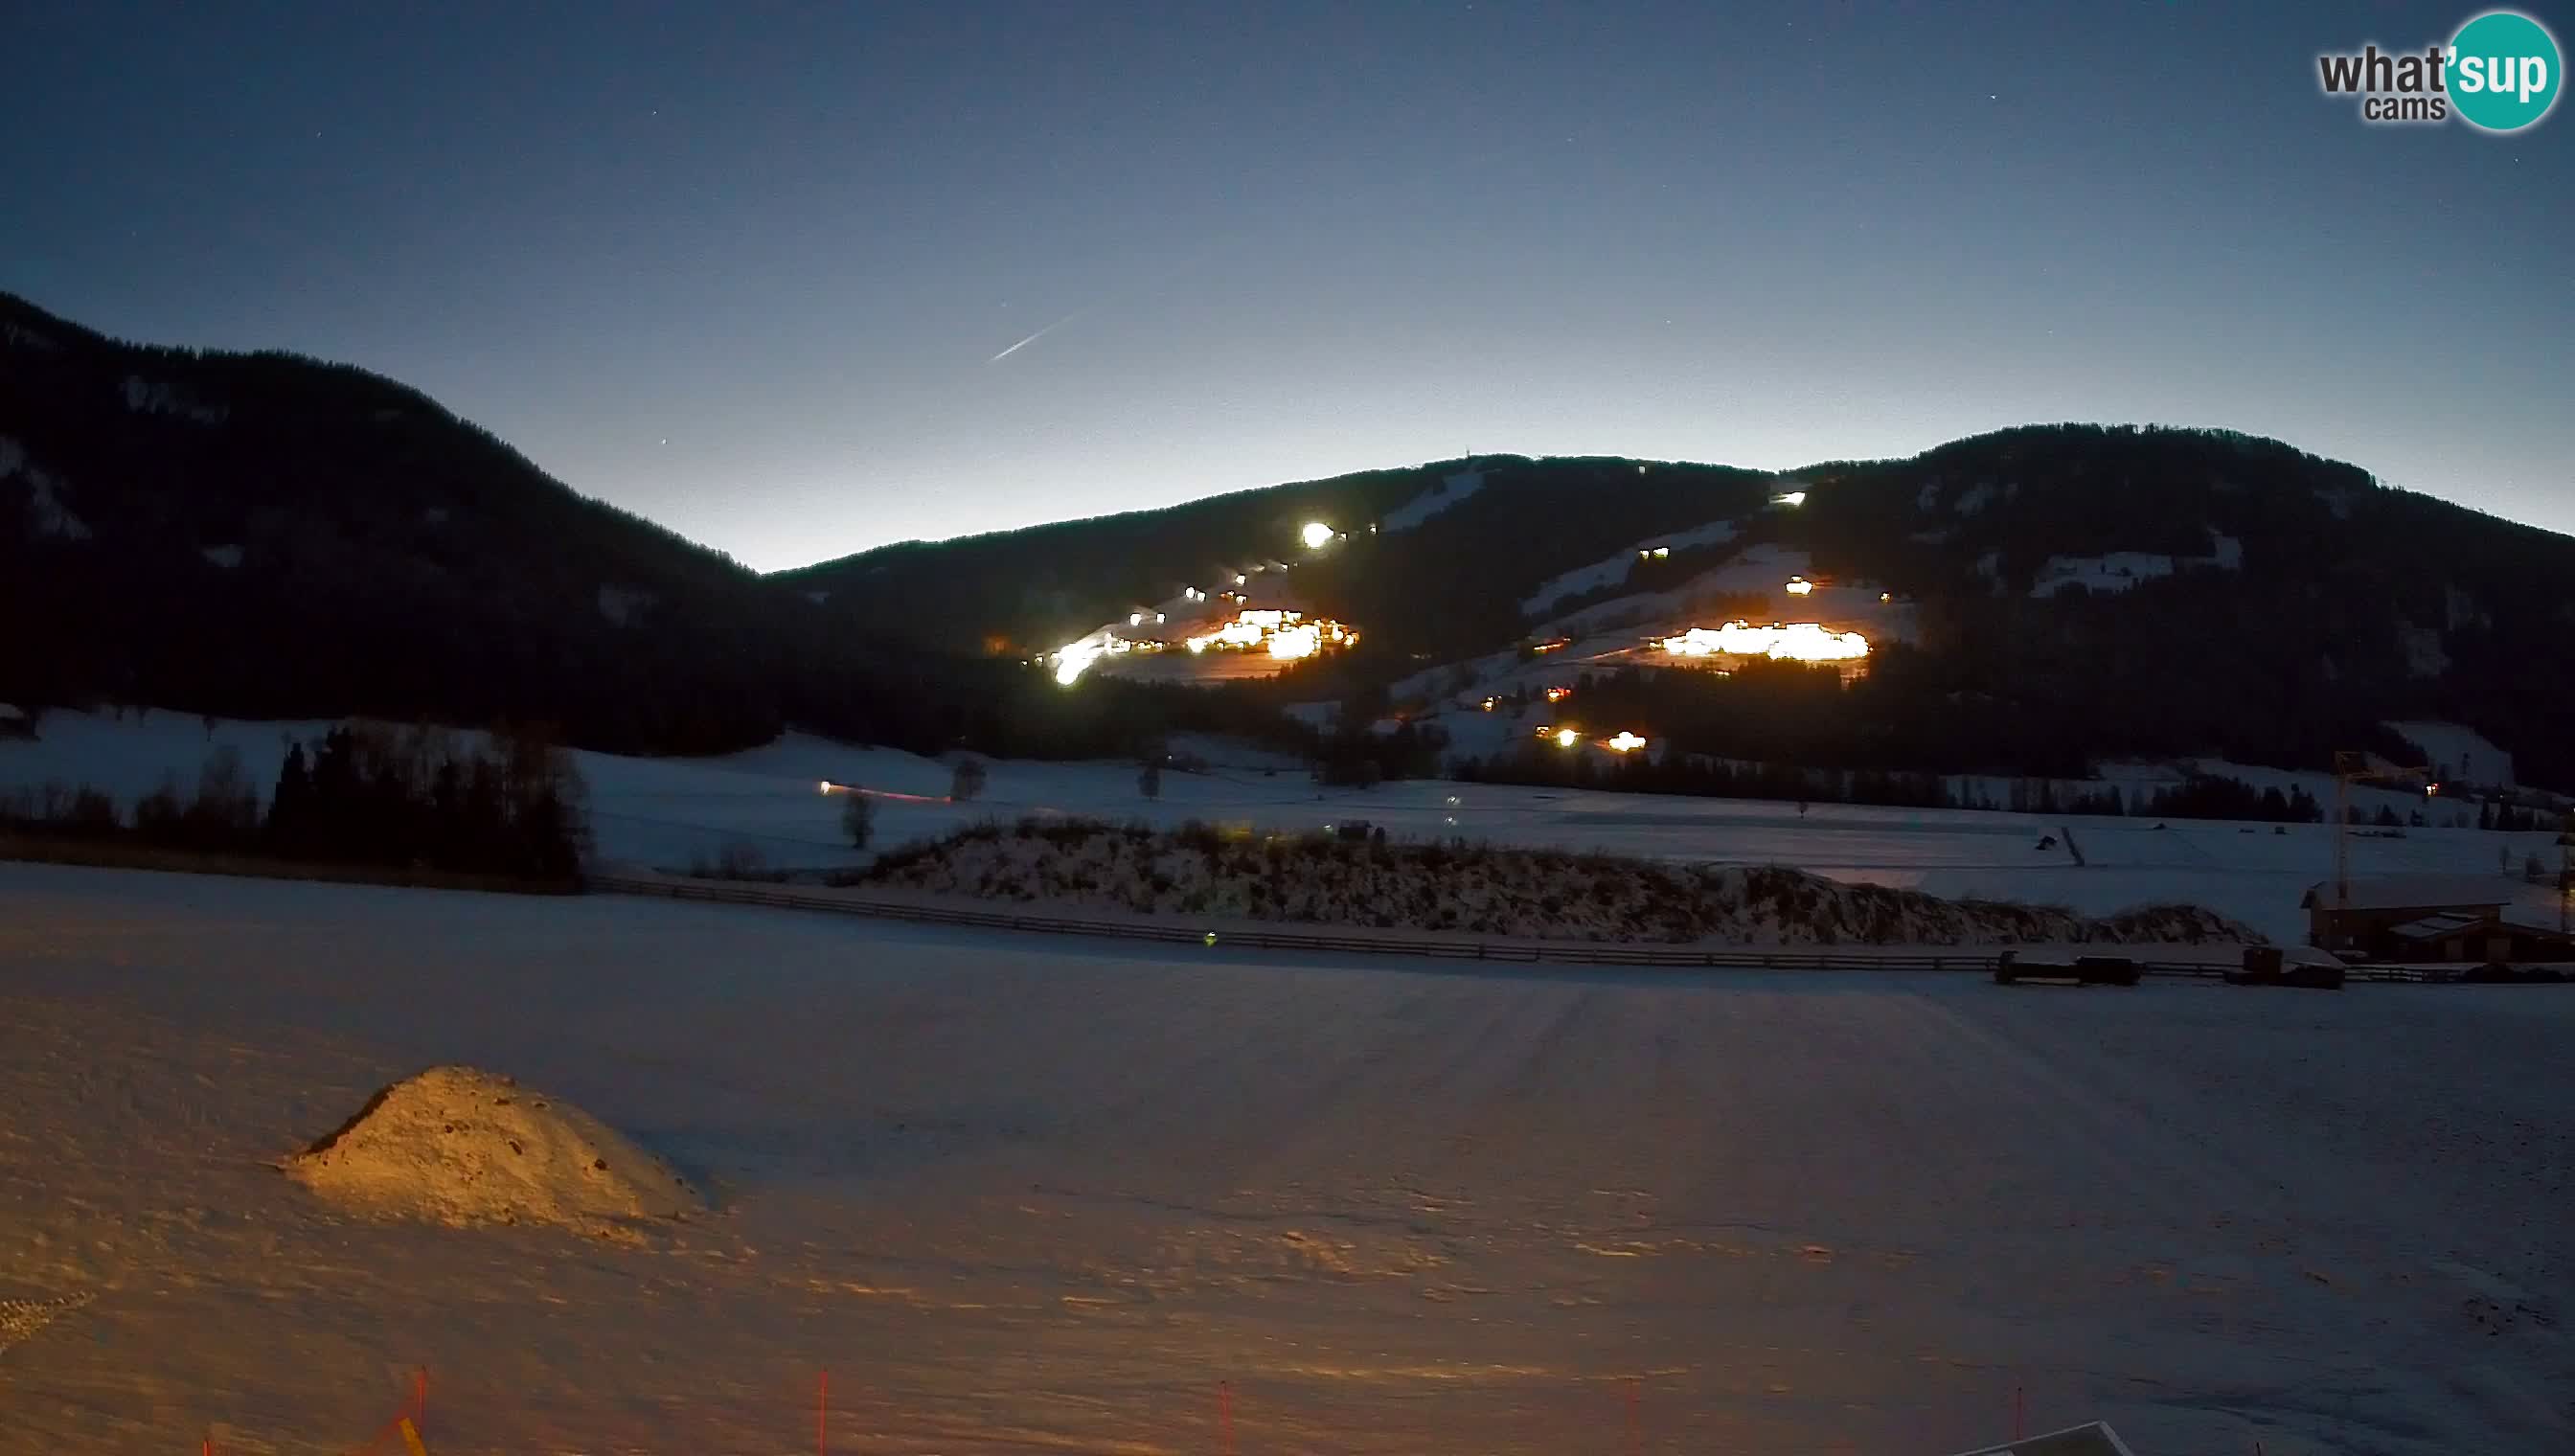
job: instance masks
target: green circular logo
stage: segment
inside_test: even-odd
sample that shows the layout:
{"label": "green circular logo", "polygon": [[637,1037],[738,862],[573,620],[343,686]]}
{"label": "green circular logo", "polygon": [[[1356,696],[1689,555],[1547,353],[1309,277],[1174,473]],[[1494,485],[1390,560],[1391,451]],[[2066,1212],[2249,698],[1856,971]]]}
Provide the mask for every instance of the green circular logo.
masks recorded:
{"label": "green circular logo", "polygon": [[2461,118],[2477,128],[2498,132],[2516,131],[2536,123],[2551,109],[2561,87],[2560,51],[2552,35],[2534,19],[2515,12],[2497,11],[2474,17],[2454,36],[2444,78],[2451,102]]}

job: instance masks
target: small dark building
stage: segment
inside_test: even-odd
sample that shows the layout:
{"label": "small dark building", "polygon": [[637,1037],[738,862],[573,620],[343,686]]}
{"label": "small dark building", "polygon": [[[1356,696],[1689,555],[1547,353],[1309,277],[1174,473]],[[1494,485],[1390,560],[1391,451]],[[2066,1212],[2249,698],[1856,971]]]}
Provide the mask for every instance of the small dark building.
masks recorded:
{"label": "small dark building", "polygon": [[2503,908],[2512,898],[2512,885],[2498,877],[2423,874],[2351,876],[2344,892],[2330,879],[2310,886],[2299,903],[2310,915],[2309,944],[2340,954],[2360,953],[2378,959],[2412,961],[2499,959],[2511,952],[2510,936],[2500,919]]}

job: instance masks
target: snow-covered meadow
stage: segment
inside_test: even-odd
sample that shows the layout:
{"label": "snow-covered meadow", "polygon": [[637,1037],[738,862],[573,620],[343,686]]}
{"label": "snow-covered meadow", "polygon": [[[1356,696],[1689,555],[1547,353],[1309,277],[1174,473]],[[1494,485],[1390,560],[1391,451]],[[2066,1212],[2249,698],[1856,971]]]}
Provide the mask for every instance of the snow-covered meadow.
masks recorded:
{"label": "snow-covered meadow", "polygon": [[[0,1450],[108,1453],[342,1451],[380,1428],[428,1367],[428,1443],[437,1452],[926,1452],[1223,1451],[1217,1389],[1230,1385],[1236,1450],[1349,1453],[1618,1451],[1657,1451],[1939,1453],[2089,1417],[2107,1417],[2140,1453],[2395,1456],[2565,1449],[2575,1436],[2575,1353],[2562,1322],[2575,1289],[2575,1132],[2556,1087],[2575,997],[2511,987],[2358,987],[2338,995],[2154,982],[2132,991],[2008,990],[1964,974],[1428,970],[1418,963],[1009,936],[617,896],[529,897],[0,864],[0,1309],[39,1312],[1,1330]],[[453,1228],[344,1214],[277,1166],[397,1076],[467,1062],[573,1100],[707,1189],[717,1211],[626,1244],[541,1228]]]}
{"label": "snow-covered meadow", "polygon": [[[2292,944],[2305,938],[2300,893],[2332,872],[2332,833],[2327,825],[2247,825],[2238,822],[2039,814],[1713,799],[1410,780],[1364,789],[1316,787],[1292,760],[1216,742],[1187,744],[1211,761],[1209,772],[1165,772],[1159,799],[1142,796],[1133,763],[992,761],[987,790],[976,803],[946,803],[950,766],[918,755],[794,734],[762,747],[711,759],[650,759],[580,751],[574,755],[590,787],[593,830],[602,859],[685,870],[746,842],[771,866],[827,869],[865,861],[840,834],[841,796],[824,782],[877,791],[879,847],[942,834],[983,819],[1068,815],[1175,825],[1190,818],[1298,830],[1362,817],[1396,837],[1450,837],[1534,847],[1594,850],[1686,863],[1791,865],[1836,878],[1969,897],[2056,904],[2097,916],[2149,902],[2196,902]],[[51,714],[37,742],[0,740],[0,789],[52,781],[96,783],[129,805],[169,772],[188,784],[211,746],[237,747],[256,782],[272,782],[287,740],[318,735],[320,724],[203,723],[192,716],[152,712],[122,718]],[[2352,836],[2353,872],[2504,873],[2537,853],[2554,860],[2553,835],[2418,827],[2397,838]],[[2299,784],[2330,802],[2330,780],[2259,769],[2229,769],[2258,786]],[[2554,915],[2546,890],[2509,880],[2531,914]],[[2360,788],[2355,802],[2422,805],[2393,790]],[[2169,770],[2134,769],[2128,787]]]}

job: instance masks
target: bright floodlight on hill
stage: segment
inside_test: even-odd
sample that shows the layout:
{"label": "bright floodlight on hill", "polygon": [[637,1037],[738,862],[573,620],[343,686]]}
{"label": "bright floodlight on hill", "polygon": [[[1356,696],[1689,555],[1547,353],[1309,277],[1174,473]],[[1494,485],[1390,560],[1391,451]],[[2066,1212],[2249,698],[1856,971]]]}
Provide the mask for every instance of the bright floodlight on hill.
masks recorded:
{"label": "bright floodlight on hill", "polygon": [[1301,528],[1301,540],[1308,550],[1319,550],[1333,541],[1336,532],[1330,526],[1319,522],[1308,522]]}
{"label": "bright floodlight on hill", "polygon": [[1802,506],[1808,494],[1804,491],[1800,490],[1784,493],[1773,497],[1774,504],[1786,506],[1792,508]]}

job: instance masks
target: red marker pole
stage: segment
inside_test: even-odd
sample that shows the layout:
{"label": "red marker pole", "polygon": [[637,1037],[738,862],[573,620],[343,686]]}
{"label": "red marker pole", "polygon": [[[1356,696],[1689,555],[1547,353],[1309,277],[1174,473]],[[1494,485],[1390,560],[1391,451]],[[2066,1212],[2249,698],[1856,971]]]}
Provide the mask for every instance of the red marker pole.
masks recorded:
{"label": "red marker pole", "polygon": [[828,1370],[818,1371],[817,1423],[817,1442],[818,1456],[827,1456],[828,1406]]}
{"label": "red marker pole", "polygon": [[1641,1441],[1639,1417],[1640,1387],[1640,1377],[1630,1377],[1626,1385],[1625,1397],[1627,1446],[1632,1456],[1641,1450]]}
{"label": "red marker pole", "polygon": [[1233,1456],[1236,1449],[1232,1397],[1230,1382],[1221,1381],[1219,1388],[1219,1412],[1223,1446],[1226,1456]]}
{"label": "red marker pole", "polygon": [[2025,1416],[2025,1387],[2015,1385],[2013,1424],[2013,1438],[2016,1442],[2023,1437]]}
{"label": "red marker pole", "polygon": [[426,1433],[425,1411],[426,1403],[426,1366],[421,1366],[416,1372],[414,1425],[416,1429]]}

